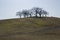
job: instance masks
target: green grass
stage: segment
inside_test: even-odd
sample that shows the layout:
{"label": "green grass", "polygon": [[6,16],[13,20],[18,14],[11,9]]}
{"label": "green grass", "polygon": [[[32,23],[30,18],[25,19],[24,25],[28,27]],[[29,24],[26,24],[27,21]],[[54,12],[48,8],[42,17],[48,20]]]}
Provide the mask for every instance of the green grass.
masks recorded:
{"label": "green grass", "polygon": [[[48,17],[46,18],[22,18],[18,19],[20,18],[15,19],[1,20],[0,21],[0,40],[60,40],[59,36],[60,38],[60,29],[54,27],[60,27],[60,18],[56,18]],[[53,27],[53,31],[52,29]],[[50,30],[50,28],[51,28],[51,29]],[[55,28],[55,29],[54,30],[54,28]]]}

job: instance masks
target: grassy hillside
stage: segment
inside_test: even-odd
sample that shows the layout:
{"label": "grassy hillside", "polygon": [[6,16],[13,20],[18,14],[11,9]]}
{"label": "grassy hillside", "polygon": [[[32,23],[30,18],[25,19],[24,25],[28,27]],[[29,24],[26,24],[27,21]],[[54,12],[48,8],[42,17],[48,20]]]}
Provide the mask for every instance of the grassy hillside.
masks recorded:
{"label": "grassy hillside", "polygon": [[46,18],[22,18],[18,19],[20,18],[15,19],[1,20],[0,21],[0,40],[60,40],[60,18],[56,18],[48,17]]}

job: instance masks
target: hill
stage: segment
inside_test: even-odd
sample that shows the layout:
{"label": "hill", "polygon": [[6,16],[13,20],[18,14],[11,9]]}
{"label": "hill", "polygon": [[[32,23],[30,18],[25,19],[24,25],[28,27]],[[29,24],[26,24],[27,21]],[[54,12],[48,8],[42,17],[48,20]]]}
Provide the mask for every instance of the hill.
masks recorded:
{"label": "hill", "polygon": [[22,18],[18,19],[20,18],[14,19],[0,20],[0,40],[60,40],[60,18],[48,17],[44,18]]}

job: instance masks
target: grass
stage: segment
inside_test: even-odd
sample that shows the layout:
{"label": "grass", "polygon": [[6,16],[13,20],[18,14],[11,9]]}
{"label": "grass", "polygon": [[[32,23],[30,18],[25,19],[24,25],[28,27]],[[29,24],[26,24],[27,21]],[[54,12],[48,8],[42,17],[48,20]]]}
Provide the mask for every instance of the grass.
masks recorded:
{"label": "grass", "polygon": [[60,18],[56,18],[48,17],[46,18],[22,18],[18,19],[20,18],[15,19],[1,20],[0,21],[0,40],[60,40]]}

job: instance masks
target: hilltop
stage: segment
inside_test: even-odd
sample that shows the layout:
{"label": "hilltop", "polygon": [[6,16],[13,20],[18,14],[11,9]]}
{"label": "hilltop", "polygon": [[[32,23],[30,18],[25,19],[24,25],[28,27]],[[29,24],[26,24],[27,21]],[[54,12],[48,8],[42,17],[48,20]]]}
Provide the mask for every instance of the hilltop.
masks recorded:
{"label": "hilltop", "polygon": [[46,39],[51,40],[60,40],[59,36],[60,38],[60,18],[50,17],[44,17],[42,18],[22,18],[10,19],[4,20],[0,20],[0,40],[48,40]]}

